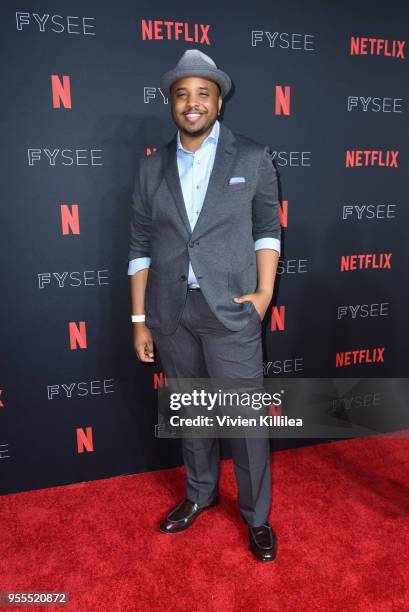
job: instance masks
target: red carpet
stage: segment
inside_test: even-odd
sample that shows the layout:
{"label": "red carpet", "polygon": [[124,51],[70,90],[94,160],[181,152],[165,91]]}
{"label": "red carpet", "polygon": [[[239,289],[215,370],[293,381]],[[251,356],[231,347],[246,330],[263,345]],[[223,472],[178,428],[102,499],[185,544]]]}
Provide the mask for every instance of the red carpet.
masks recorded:
{"label": "red carpet", "polygon": [[192,529],[174,536],[160,534],[155,528],[165,511],[184,495],[184,468],[115,478],[6,496],[1,497],[0,590],[68,591],[72,598],[67,607],[6,608],[15,610],[124,611],[164,610],[213,611],[269,610],[278,612],[321,611],[400,611],[409,610],[409,440],[398,436],[342,441],[273,453],[273,501],[271,521],[279,537],[278,559],[271,564],[262,564],[253,559],[247,548],[247,533],[236,504],[236,489],[230,460],[222,462],[221,504],[200,516]]}

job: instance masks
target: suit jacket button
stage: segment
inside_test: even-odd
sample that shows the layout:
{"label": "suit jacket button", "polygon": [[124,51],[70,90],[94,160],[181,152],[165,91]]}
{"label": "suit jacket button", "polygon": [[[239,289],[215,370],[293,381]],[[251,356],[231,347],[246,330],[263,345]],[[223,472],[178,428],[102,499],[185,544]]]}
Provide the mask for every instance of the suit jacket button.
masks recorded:
{"label": "suit jacket button", "polygon": [[181,275],[180,278],[180,280],[184,281],[187,280],[187,276],[185,275]]}
{"label": "suit jacket button", "polygon": [[190,242],[189,241],[188,246],[192,248],[194,246],[194,242]]}

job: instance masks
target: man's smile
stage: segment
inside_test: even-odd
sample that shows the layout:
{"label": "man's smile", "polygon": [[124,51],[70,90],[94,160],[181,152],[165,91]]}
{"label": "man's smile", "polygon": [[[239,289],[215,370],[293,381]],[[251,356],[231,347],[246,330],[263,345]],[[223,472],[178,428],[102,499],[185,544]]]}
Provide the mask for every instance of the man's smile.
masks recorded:
{"label": "man's smile", "polygon": [[193,124],[194,123],[200,118],[203,113],[195,112],[191,111],[193,112],[191,112],[184,114],[184,116],[188,122]]}

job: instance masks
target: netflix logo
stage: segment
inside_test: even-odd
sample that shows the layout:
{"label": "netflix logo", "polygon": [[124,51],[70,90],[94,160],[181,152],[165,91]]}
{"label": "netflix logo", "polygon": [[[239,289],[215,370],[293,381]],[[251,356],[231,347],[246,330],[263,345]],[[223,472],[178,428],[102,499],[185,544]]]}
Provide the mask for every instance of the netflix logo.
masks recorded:
{"label": "netflix logo", "polygon": [[153,389],[157,390],[166,387],[168,387],[168,380],[164,372],[160,371],[161,372],[155,372],[152,377],[152,383]]}
{"label": "netflix logo", "polygon": [[385,151],[377,150],[346,150],[346,168],[353,167],[387,167],[398,168],[398,162],[397,158],[400,151],[389,150]]}
{"label": "netflix logo", "polygon": [[271,332],[278,331],[285,331],[285,319],[286,309],[284,305],[279,306],[273,306],[271,310],[271,321],[270,328]]}
{"label": "netflix logo", "polygon": [[341,272],[368,269],[391,269],[391,264],[390,260],[393,253],[383,253],[377,254],[371,253],[373,254],[358,254],[341,256],[340,270]]}
{"label": "netflix logo", "polygon": [[336,353],[336,361],[335,368],[357,365],[380,363],[384,363],[384,353],[385,347],[377,347],[370,349],[360,349],[349,351]]}
{"label": "netflix logo", "polygon": [[93,429],[90,425],[85,428],[76,428],[77,453],[80,454],[86,452],[94,452]]}
{"label": "netflix logo", "polygon": [[148,20],[142,19],[141,24],[141,34],[142,40],[154,40],[158,41],[165,40],[181,40],[187,42],[210,45],[209,34],[210,25],[198,24],[190,24],[186,22],[180,22],[156,20]]}
{"label": "netflix logo", "polygon": [[379,38],[355,37],[351,37],[350,42],[350,55],[381,55],[387,57],[391,57],[399,59],[405,59],[404,51],[405,41],[397,40],[390,40]]}

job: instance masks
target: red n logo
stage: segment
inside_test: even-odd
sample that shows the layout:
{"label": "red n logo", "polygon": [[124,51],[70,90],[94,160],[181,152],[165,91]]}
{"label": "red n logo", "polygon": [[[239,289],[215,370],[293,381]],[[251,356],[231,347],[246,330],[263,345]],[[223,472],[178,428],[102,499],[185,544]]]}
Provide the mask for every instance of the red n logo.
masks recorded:
{"label": "red n logo", "polygon": [[53,108],[61,108],[61,101],[65,109],[66,108],[72,109],[71,97],[70,84],[70,76],[63,76],[61,81],[59,75],[51,75],[52,96],[53,102]]}
{"label": "red n logo", "polygon": [[81,428],[77,428],[76,432],[77,434],[77,447],[78,453],[82,453],[85,450],[92,452],[94,449],[93,443],[92,432],[93,432],[92,427],[87,427],[86,432]]}
{"label": "red n logo", "polygon": [[286,86],[284,87],[277,85],[275,89],[276,95],[275,114],[278,115],[282,114],[286,115],[290,115],[290,86]]}

